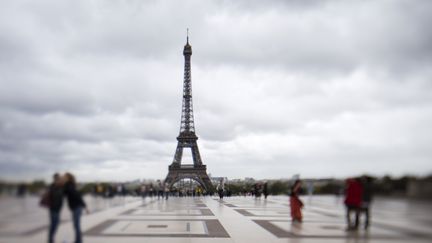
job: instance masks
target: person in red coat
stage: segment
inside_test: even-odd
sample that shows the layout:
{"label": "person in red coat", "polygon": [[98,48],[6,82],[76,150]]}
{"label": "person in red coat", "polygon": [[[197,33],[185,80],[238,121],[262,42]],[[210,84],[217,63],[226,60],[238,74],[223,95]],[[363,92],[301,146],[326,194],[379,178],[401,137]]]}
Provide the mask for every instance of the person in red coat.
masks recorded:
{"label": "person in red coat", "polygon": [[300,200],[299,195],[301,188],[301,181],[297,179],[291,189],[290,200],[290,205],[292,221],[294,223],[296,222],[301,223],[302,221],[302,214],[301,210],[303,207],[303,202]]}
{"label": "person in red coat", "polygon": [[[346,183],[345,202],[344,200],[346,207],[347,211],[346,215],[347,223],[347,230],[356,230],[358,229],[359,221],[359,216],[362,202],[363,190],[362,183],[361,185],[360,179],[356,178],[354,179],[347,179]],[[354,212],[355,214],[355,221],[353,225],[351,218],[351,213]]]}

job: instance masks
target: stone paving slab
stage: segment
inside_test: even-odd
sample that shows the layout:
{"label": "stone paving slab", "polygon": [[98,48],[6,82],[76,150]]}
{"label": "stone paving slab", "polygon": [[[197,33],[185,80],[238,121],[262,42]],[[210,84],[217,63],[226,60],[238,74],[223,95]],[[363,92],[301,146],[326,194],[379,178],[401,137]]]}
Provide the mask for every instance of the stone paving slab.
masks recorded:
{"label": "stone paving slab", "polygon": [[[302,198],[305,203],[304,213],[304,222],[300,224],[291,222],[288,196],[273,197],[256,199],[251,197],[233,197],[221,199],[208,197],[159,199],[155,198],[117,198],[109,200],[98,198],[85,197],[92,213],[82,217],[82,228],[84,235],[84,242],[95,243],[171,242],[175,243],[188,242],[232,243],[251,242],[277,243],[286,242],[310,243],[315,242],[357,242],[410,242],[432,242],[431,204],[400,200],[396,202],[386,199],[377,199],[372,207],[372,224],[369,229],[350,232],[345,231],[344,207],[341,199],[329,196]],[[48,218],[47,211],[37,206],[37,198],[16,199],[10,198],[0,198],[0,243],[46,242]],[[69,210],[65,207],[62,213],[62,220],[57,237],[57,242],[66,243],[73,243],[73,233]]]}

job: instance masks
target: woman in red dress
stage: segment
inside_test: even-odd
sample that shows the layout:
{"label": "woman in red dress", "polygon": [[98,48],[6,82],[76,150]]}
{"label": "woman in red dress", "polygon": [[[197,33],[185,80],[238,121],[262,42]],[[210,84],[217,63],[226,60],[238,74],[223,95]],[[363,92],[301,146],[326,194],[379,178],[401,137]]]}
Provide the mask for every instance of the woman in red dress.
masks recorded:
{"label": "woman in red dress", "polygon": [[302,215],[301,208],[303,207],[303,203],[302,202],[299,198],[298,195],[300,191],[301,187],[301,181],[297,179],[291,189],[290,201],[290,205],[291,211],[292,222],[302,222]]}

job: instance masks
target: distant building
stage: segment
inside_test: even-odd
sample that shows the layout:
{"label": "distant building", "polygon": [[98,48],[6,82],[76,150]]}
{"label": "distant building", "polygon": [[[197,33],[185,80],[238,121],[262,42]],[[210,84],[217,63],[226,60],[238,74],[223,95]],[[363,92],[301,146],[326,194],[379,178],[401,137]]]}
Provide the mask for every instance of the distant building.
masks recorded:
{"label": "distant building", "polygon": [[214,186],[215,185],[219,184],[222,179],[223,179],[224,183],[227,183],[228,182],[228,178],[226,177],[210,177],[211,182]]}

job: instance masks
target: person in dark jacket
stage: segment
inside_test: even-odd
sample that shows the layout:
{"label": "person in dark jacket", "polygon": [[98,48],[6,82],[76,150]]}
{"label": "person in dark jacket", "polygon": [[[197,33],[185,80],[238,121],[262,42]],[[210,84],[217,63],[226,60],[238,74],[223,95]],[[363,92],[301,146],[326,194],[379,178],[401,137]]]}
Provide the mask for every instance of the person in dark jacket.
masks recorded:
{"label": "person in dark jacket", "polygon": [[265,183],[264,181],[263,188],[263,193],[266,200],[269,194],[268,189],[268,185],[267,180]]}
{"label": "person in dark jacket", "polygon": [[75,232],[75,243],[82,243],[82,237],[80,223],[81,213],[84,208],[88,214],[89,212],[84,201],[80,192],[76,188],[76,181],[74,176],[69,173],[64,174],[65,181],[64,188],[64,192],[67,198],[68,205],[72,213],[73,224]]}
{"label": "person in dark jacket", "polygon": [[222,200],[223,199],[225,187],[224,185],[224,181],[225,180],[221,179],[219,184],[217,185],[217,189],[216,187],[220,200]]}
{"label": "person in dark jacket", "polygon": [[48,241],[49,243],[53,243],[56,231],[60,222],[60,215],[63,203],[63,183],[59,174],[55,173],[53,176],[53,182],[50,186],[48,192],[48,205],[50,217],[50,225],[49,230]]}

